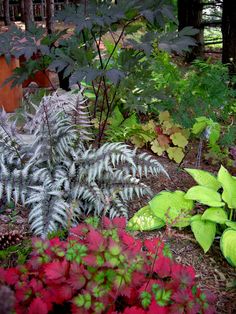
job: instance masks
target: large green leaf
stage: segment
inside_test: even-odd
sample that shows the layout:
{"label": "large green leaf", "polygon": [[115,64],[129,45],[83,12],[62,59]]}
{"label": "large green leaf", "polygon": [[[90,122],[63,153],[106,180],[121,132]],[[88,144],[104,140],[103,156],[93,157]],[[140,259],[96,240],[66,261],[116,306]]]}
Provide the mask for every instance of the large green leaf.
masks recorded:
{"label": "large green leaf", "polygon": [[203,220],[208,220],[217,223],[221,224],[225,224],[227,220],[227,214],[225,210],[221,208],[217,207],[209,207],[211,208],[206,209],[201,218]]}
{"label": "large green leaf", "polygon": [[185,198],[189,200],[194,200],[206,205],[214,207],[221,207],[225,205],[223,204],[225,203],[221,202],[221,196],[219,193],[212,189],[204,186],[195,186],[191,188],[190,188],[185,195]]}
{"label": "large green leaf", "polygon": [[208,172],[203,170],[186,168],[185,169],[193,178],[199,185],[207,187],[212,189],[216,191],[221,187],[221,183],[217,180],[215,176]]}
{"label": "large green leaf", "polygon": [[225,230],[221,238],[220,243],[221,250],[225,258],[227,259],[228,263],[235,267],[236,267],[236,230],[229,228]]}
{"label": "large green leaf", "polygon": [[146,231],[151,230],[158,229],[164,226],[165,222],[156,216],[154,214],[151,209],[149,205],[146,206],[142,208],[137,212],[135,214],[129,221],[127,227],[129,230],[138,231]]}
{"label": "large green leaf", "polygon": [[201,216],[197,217],[199,218],[191,222],[191,228],[197,241],[203,249],[205,253],[209,250],[214,240],[216,232],[216,223],[209,221],[205,220],[201,220]]}
{"label": "large green leaf", "polygon": [[223,189],[222,198],[227,204],[229,208],[235,208],[236,210],[236,181],[230,174],[222,165],[218,173],[218,179],[219,181],[222,185]]}
{"label": "large green leaf", "polygon": [[153,198],[149,203],[151,209],[155,215],[164,221],[167,221],[177,227],[184,227],[190,224],[191,213],[190,213],[193,208],[193,201],[184,199],[185,193],[181,191],[170,192],[164,191]]}

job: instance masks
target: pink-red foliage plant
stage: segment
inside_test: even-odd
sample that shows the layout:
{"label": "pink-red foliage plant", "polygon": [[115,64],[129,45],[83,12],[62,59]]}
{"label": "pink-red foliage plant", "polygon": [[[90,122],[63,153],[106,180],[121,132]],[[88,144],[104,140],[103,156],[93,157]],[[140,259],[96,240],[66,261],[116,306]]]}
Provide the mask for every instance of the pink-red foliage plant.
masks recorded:
{"label": "pink-red foliage plant", "polygon": [[0,283],[11,288],[15,296],[15,305],[12,313],[23,314],[53,314],[64,313],[69,314],[104,313],[112,314],[119,313],[130,314],[157,313],[161,314],[170,313],[176,314],[181,313],[195,314],[200,313],[208,314],[215,313],[213,303],[215,297],[202,291],[196,286],[194,268],[175,263],[171,257],[170,252],[160,240],[156,239],[142,241],[136,239],[125,231],[125,220],[120,218],[112,220],[104,218],[100,229],[96,229],[90,224],[81,224],[70,230],[68,238],[63,241],[56,237],[44,240],[39,238],[33,239],[33,252],[25,265],[19,265],[14,268],[0,269]]}

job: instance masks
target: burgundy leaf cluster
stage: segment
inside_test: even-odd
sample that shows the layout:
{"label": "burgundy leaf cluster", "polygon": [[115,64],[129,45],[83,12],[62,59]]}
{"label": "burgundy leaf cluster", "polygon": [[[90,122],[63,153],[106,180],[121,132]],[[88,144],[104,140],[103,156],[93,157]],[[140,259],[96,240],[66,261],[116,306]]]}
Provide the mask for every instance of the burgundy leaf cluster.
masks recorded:
{"label": "burgundy leaf cluster", "polygon": [[187,313],[191,314],[198,313],[215,313],[213,303],[215,298],[196,287],[194,268],[175,263],[172,259],[169,251],[161,241],[156,239],[142,241],[136,239],[125,231],[125,220],[121,218],[110,220],[104,217],[101,230],[96,229],[90,224],[81,224],[71,229],[67,240],[61,240],[56,237],[47,241],[36,237],[33,241],[33,253],[25,265],[7,269],[0,269],[0,284],[10,287],[15,295],[14,311],[18,314],[49,314],[64,313],[68,314],[105,313],[113,314],[118,313],[130,314],[157,313]]}

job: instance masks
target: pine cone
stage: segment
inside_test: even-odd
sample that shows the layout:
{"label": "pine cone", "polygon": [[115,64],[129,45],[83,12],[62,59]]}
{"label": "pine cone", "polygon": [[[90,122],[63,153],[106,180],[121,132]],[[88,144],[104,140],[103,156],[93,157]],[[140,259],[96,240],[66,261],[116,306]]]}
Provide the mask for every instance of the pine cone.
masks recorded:
{"label": "pine cone", "polygon": [[22,241],[23,237],[22,232],[21,234],[19,230],[14,230],[10,231],[6,231],[2,233],[0,233],[0,250],[6,249],[7,247],[18,244],[19,243]]}

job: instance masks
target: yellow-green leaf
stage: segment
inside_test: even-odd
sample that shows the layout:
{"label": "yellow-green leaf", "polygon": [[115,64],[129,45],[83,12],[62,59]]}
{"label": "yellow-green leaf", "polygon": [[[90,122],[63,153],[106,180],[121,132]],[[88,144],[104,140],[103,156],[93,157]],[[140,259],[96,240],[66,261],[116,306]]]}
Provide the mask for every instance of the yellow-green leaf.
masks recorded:
{"label": "yellow-green leaf", "polygon": [[149,205],[146,206],[142,208],[137,212],[135,214],[129,221],[127,227],[129,230],[138,231],[146,231],[151,230],[158,229],[164,226],[165,222],[155,215],[152,210],[151,210]]}
{"label": "yellow-green leaf", "polygon": [[216,232],[216,223],[209,221],[205,220],[201,220],[200,216],[199,219],[195,219],[195,220],[191,222],[191,228],[197,241],[203,249],[205,253],[209,250],[214,240]]}
{"label": "yellow-green leaf", "polygon": [[221,208],[217,207],[211,207],[207,209],[206,209],[203,214],[201,218],[203,220],[208,220],[216,223],[223,224],[227,221],[227,214],[225,210]]}
{"label": "yellow-green leaf", "polygon": [[236,181],[230,174],[227,170],[227,169],[222,166],[221,167],[218,173],[218,180],[222,185],[223,188],[222,199],[227,203],[228,207],[233,209],[234,207],[236,210]]}
{"label": "yellow-green leaf", "polygon": [[174,145],[178,146],[182,148],[183,148],[188,144],[188,140],[179,132],[172,134],[170,137]]}
{"label": "yellow-green leaf", "polygon": [[229,228],[227,229],[226,229],[221,237],[220,244],[221,250],[228,263],[234,267],[236,267],[236,230]]}
{"label": "yellow-green leaf", "polygon": [[166,148],[161,147],[158,141],[157,140],[153,140],[155,141],[151,142],[151,150],[159,156],[160,156],[164,153],[165,149]]}
{"label": "yellow-green leaf", "polygon": [[221,187],[221,183],[217,180],[215,176],[208,172],[203,170],[186,168],[185,167],[185,171],[187,171],[199,185],[207,187],[212,189],[216,191]]}
{"label": "yellow-green leaf", "polygon": [[131,137],[131,142],[138,148],[142,148],[145,144],[145,143],[144,139],[138,136],[135,135]]}
{"label": "yellow-green leaf", "polygon": [[221,202],[221,196],[219,193],[212,189],[208,188],[204,186],[194,186],[188,190],[185,196],[186,199],[194,200],[198,202],[209,206],[216,207],[221,207],[225,205],[223,204],[225,203]]}
{"label": "yellow-green leaf", "polygon": [[149,203],[150,207],[154,214],[158,217],[163,221],[167,221],[177,227],[184,227],[190,225],[191,211],[193,208],[193,201],[184,199],[185,192],[180,191],[170,192],[166,191],[162,191],[152,199]]}
{"label": "yellow-green leaf", "polygon": [[182,148],[178,147],[170,147],[167,149],[168,157],[173,160],[177,163],[179,163],[183,160],[184,156],[184,154]]}

